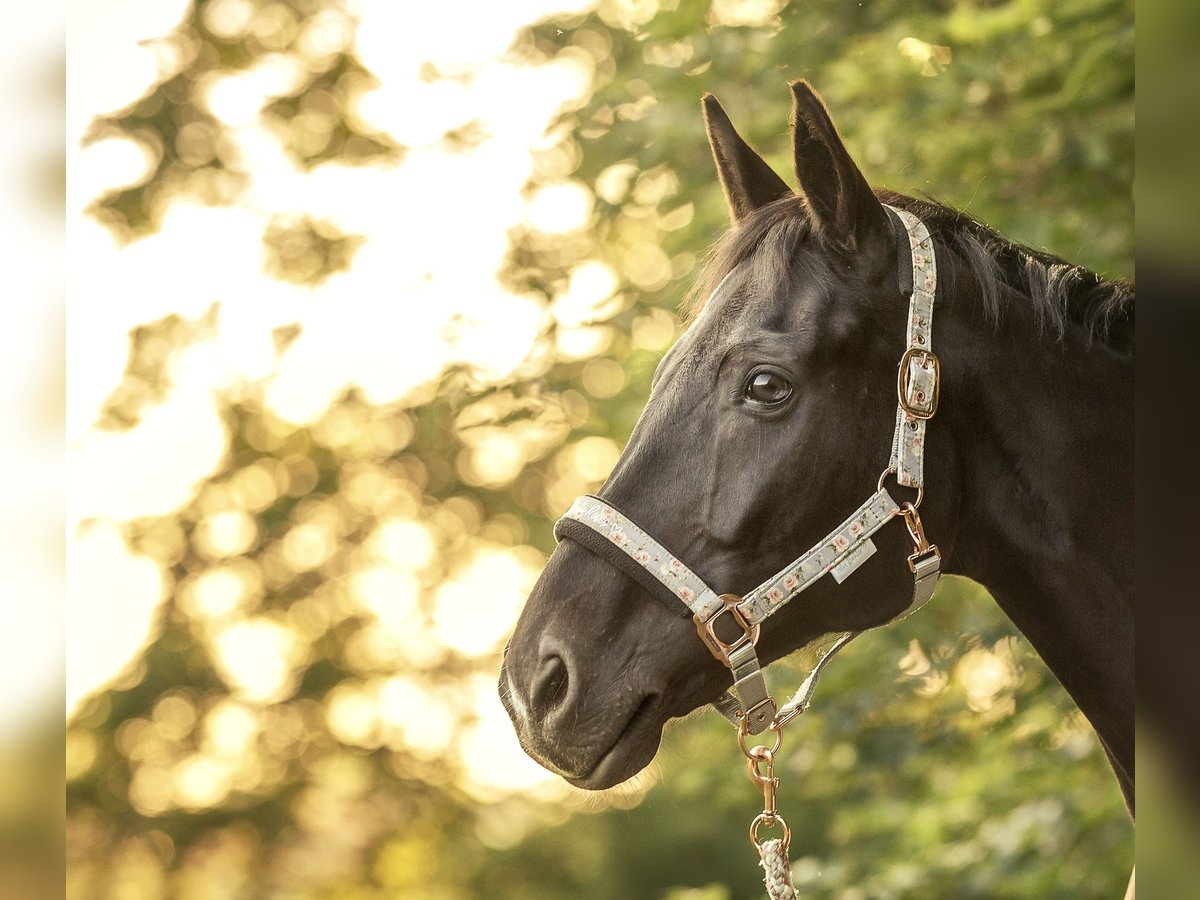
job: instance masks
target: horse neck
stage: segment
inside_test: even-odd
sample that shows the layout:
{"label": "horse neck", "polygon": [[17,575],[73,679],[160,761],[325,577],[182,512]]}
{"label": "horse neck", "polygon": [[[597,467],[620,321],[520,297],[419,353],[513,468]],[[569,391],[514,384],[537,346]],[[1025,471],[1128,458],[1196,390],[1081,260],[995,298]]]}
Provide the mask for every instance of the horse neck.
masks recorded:
{"label": "horse neck", "polygon": [[1045,661],[1092,724],[1110,758],[1131,812],[1134,746],[1133,485],[1133,358],[1116,352],[1069,323],[1062,341],[1040,334],[1029,298],[1006,296],[999,324],[983,323],[977,298],[959,296],[948,304],[934,330],[945,377],[939,414],[951,430],[958,499],[955,544],[947,567],[984,585]]}

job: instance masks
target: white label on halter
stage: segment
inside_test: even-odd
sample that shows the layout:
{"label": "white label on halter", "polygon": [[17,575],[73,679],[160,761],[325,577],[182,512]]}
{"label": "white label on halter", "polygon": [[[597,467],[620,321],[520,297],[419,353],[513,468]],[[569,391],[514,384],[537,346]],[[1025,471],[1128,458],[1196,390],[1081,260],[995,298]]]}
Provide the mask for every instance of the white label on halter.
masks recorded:
{"label": "white label on halter", "polygon": [[872,539],[868,539],[830,570],[835,581],[840,584],[853,573],[856,569],[877,551]]}

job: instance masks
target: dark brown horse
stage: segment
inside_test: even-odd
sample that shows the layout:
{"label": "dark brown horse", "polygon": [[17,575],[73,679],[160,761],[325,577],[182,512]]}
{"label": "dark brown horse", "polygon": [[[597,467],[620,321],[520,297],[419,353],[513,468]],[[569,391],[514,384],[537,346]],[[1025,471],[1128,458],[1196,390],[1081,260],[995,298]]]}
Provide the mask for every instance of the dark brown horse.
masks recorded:
{"label": "dark brown horse", "polygon": [[[599,497],[638,523],[720,591],[744,592],[779,570],[872,492],[887,457],[895,417],[897,348],[903,349],[907,309],[897,277],[898,243],[883,203],[917,214],[931,233],[940,269],[934,334],[941,361],[940,407],[926,434],[924,529],[941,548],[945,570],[982,583],[1045,660],[1095,728],[1132,812],[1134,743],[1133,458],[1133,288],[1005,240],[968,216],[936,204],[870,188],[844,147],[821,100],[804,81],[794,84],[794,162],[800,191],[793,192],[738,135],[713,97],[704,98],[709,137],[735,226],[716,248],[693,294],[705,299],[725,280],[659,365],[645,410]],[[534,758],[579,787],[602,789],[626,780],[651,762],[666,722],[710,702],[729,686],[730,674],[700,642],[684,606],[661,602],[645,585],[573,539],[555,549],[516,627],[501,674],[501,694],[523,745]],[[763,625],[758,651],[765,664],[831,632],[858,631],[887,622],[908,604],[913,586],[904,561],[911,549],[903,527],[893,526],[876,534],[877,551],[844,585],[825,578]]]}

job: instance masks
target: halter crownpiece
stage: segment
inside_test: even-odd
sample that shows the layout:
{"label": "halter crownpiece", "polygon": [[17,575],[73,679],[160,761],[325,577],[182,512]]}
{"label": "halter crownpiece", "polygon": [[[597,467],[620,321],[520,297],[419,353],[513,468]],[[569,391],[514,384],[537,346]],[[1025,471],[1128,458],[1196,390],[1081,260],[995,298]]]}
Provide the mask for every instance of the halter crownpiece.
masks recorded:
{"label": "halter crownpiece", "polygon": [[[885,206],[897,232],[899,255],[912,265],[900,267],[901,292],[909,296],[906,350],[901,357],[897,381],[897,414],[889,462],[879,480],[876,492],[828,535],[775,575],[745,595],[719,594],[653,537],[608,502],[594,496],[580,496],[554,526],[556,539],[572,538],[623,570],[649,590],[682,603],[695,621],[700,638],[718,660],[730,668],[734,685],[712,705],[744,733],[758,734],[771,727],[774,731],[805,709],[820,673],[831,657],[859,632],[829,633],[801,650],[813,656],[811,671],[792,699],[780,709],[768,692],[756,650],[761,623],[828,572],[840,583],[876,550],[870,536],[897,516],[902,516],[915,548],[908,561],[914,580],[911,603],[896,619],[922,606],[932,596],[940,573],[940,552],[927,541],[917,509],[923,497],[925,424],[937,411],[940,375],[939,363],[931,348],[932,313],[936,291],[936,261],[930,233],[920,219],[907,211]],[[900,485],[917,489],[917,501],[898,504],[883,484],[892,473]],[[717,625],[727,618],[737,636],[718,636]]]}

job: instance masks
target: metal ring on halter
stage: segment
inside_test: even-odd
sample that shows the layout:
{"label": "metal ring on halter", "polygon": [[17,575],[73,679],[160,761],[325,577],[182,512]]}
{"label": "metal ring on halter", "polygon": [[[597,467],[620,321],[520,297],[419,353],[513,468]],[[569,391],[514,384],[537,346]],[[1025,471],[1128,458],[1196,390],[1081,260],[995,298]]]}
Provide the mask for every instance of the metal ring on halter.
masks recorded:
{"label": "metal ring on halter", "polygon": [[758,830],[760,826],[774,827],[777,823],[782,829],[783,835],[780,842],[785,856],[790,846],[791,834],[790,828],[782,816],[762,813],[755,817],[749,828],[749,835],[753,845],[761,852],[762,844],[758,838]]}
{"label": "metal ring on halter", "polygon": [[[773,720],[768,727],[770,730],[775,732],[775,741],[773,747],[768,751],[771,757],[777,754],[782,744],[782,732],[781,727],[777,720]],[[752,760],[756,758],[753,753],[753,748],[747,748],[746,743],[746,732],[744,724],[738,726],[738,742],[743,754]]]}
{"label": "metal ring on halter", "polygon": [[[888,476],[897,474],[895,466],[888,466],[883,472],[880,477],[877,484],[877,491],[882,491],[884,488],[884,482]],[[911,503],[914,509],[920,506],[924,496],[923,485],[916,487],[917,493],[916,501]]]}

